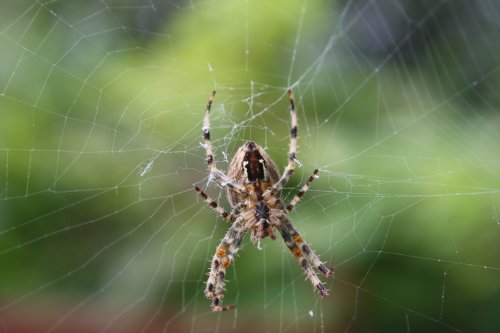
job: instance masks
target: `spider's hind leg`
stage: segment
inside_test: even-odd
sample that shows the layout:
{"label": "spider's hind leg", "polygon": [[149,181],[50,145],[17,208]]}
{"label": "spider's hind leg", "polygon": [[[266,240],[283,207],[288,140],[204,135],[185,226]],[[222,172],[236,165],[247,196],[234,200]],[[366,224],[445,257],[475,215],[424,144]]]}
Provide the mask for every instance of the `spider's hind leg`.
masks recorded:
{"label": "spider's hind leg", "polygon": [[209,298],[212,298],[212,310],[215,312],[225,311],[235,308],[235,305],[225,306],[221,306],[223,296],[224,292],[226,269],[234,259],[241,245],[244,236],[247,230],[245,219],[240,216],[232,225],[218,246],[212,260],[211,268],[207,282],[205,291],[205,295]]}
{"label": "spider's hind leg", "polygon": [[311,264],[328,277],[332,275],[332,270],[326,267],[323,263],[303,240],[299,233],[295,229],[288,218],[284,216],[281,223],[278,228],[283,238],[285,243],[292,253],[296,258],[305,272],[307,277],[318,291],[323,297],[328,295],[328,292],[319,278],[311,266]]}

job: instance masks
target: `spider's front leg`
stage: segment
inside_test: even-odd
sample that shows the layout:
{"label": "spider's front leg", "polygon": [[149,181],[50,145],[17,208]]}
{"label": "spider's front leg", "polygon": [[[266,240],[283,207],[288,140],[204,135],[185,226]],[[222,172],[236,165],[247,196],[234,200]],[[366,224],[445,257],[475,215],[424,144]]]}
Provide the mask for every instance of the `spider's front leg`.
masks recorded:
{"label": "spider's front leg", "polygon": [[266,201],[267,202],[278,194],[293,175],[295,168],[296,161],[297,139],[298,128],[297,125],[297,115],[295,103],[292,91],[288,89],[288,95],[290,103],[291,122],[290,137],[290,143],[288,159],[288,164],[280,178],[268,189],[264,192],[263,196]]}
{"label": "spider's front leg", "polygon": [[207,105],[205,113],[202,131],[203,135],[204,145],[206,152],[206,162],[210,173],[210,177],[214,179],[219,182],[222,186],[227,187],[243,195],[247,195],[247,190],[240,184],[226,176],[221,170],[217,169],[214,163],[214,157],[213,150],[210,137],[210,116],[211,108],[215,95],[216,91],[214,90],[210,96]]}
{"label": "spider's front leg", "polygon": [[315,267],[329,278],[332,274],[332,270],[326,267],[323,263],[310,248],[293,226],[291,222],[284,213],[277,227],[281,234],[285,243],[292,253],[296,258],[305,272],[307,277],[318,291],[323,297],[328,295],[328,292],[311,266]]}
{"label": "spider's front leg", "polygon": [[288,89],[288,95],[290,103],[291,122],[290,137],[290,143],[288,160],[288,164],[283,174],[276,184],[274,184],[272,189],[273,193],[279,192],[289,180],[293,174],[295,168],[295,164],[297,145],[297,136],[298,132],[297,121],[297,113],[294,99],[292,91]]}
{"label": "spider's front leg", "polygon": [[234,259],[241,245],[244,236],[248,229],[246,226],[246,220],[241,216],[236,219],[218,246],[211,263],[211,268],[205,290],[205,294],[208,298],[212,298],[212,303],[211,307],[214,312],[219,312],[229,310],[235,308],[235,305],[223,306],[221,305],[224,291],[226,268]]}

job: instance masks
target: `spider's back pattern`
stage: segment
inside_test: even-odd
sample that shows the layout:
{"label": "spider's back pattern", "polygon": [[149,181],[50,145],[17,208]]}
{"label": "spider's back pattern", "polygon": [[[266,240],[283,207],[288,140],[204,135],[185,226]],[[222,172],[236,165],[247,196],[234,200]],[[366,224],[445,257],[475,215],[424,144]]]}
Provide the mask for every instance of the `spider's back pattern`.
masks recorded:
{"label": "spider's back pattern", "polygon": [[290,149],[288,159],[288,164],[281,176],[276,165],[264,148],[252,141],[248,141],[237,150],[230,164],[227,176],[215,166],[213,152],[210,137],[210,111],[215,94],[215,90],[210,96],[204,117],[203,134],[206,152],[206,161],[211,177],[227,188],[227,195],[233,211],[228,213],[198,187],[195,187],[196,192],[225,220],[229,222],[231,226],[217,248],[211,263],[211,267],[205,290],[205,295],[212,300],[212,310],[217,312],[233,309],[235,305],[221,306],[224,291],[226,267],[232,262],[240,247],[244,236],[247,232],[251,230],[251,239],[255,242],[267,237],[276,238],[273,232],[275,228],[279,231],[286,245],[299,262],[306,275],[322,297],[327,296],[328,292],[316,274],[313,268],[317,269],[327,277],[332,275],[332,270],[326,267],[314,253],[299,234],[288,217],[288,213],[293,209],[310,187],[313,180],[317,178],[318,170],[316,169],[305,184],[285,208],[280,197],[282,188],[292,176],[295,168],[295,158],[297,143],[297,117],[293,95],[290,89],[288,93],[291,109]]}
{"label": "spider's back pattern", "polygon": [[[235,154],[229,166],[228,173],[228,177],[234,180],[245,188],[248,193],[252,193],[252,197],[256,200],[261,200],[263,193],[279,180],[279,172],[276,165],[267,152],[259,145],[252,141],[247,141],[244,145],[239,148]],[[227,194],[230,204],[234,209],[245,199],[238,193],[228,188]]]}

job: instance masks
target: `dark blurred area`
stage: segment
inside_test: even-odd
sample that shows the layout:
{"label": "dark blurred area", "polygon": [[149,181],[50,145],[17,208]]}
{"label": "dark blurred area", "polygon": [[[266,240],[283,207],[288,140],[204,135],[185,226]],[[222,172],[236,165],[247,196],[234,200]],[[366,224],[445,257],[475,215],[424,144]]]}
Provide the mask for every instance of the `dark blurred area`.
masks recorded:
{"label": "dark blurred area", "polygon": [[458,93],[481,112],[495,112],[498,107],[498,98],[495,88],[499,77],[495,74],[498,69],[499,33],[498,15],[500,11],[500,4],[489,1],[390,1],[355,1],[344,4],[348,9],[345,15],[345,21],[352,25],[347,28],[346,35],[351,51],[367,61],[374,67],[384,66],[388,60],[408,70],[422,74],[428,83],[438,85],[438,91],[446,96],[452,96]]}

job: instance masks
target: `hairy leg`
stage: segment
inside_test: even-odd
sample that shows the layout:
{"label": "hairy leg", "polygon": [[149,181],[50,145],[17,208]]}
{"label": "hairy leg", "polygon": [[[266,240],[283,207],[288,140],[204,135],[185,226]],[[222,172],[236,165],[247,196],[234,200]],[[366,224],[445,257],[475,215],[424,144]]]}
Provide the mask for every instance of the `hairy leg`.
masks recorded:
{"label": "hairy leg", "polygon": [[213,150],[210,137],[210,114],[211,108],[216,91],[214,90],[210,96],[207,105],[204,118],[204,122],[202,130],[203,134],[204,145],[206,152],[206,161],[208,169],[210,173],[210,177],[218,181],[221,185],[229,188],[242,194],[244,194],[247,192],[245,188],[234,180],[228,177],[220,170],[215,167]]}
{"label": "hairy leg", "polygon": [[244,236],[247,231],[246,222],[241,215],[232,225],[220,243],[217,248],[211,264],[211,268],[205,291],[205,295],[209,298],[212,298],[212,310],[215,312],[225,311],[235,308],[235,305],[225,306],[221,306],[224,290],[226,269],[234,259],[241,245]]}
{"label": "hairy leg", "polygon": [[236,218],[236,214],[234,213],[230,213],[226,212],[223,208],[218,205],[216,201],[215,201],[211,198],[202,190],[197,186],[196,185],[195,190],[214,211],[225,220],[230,223],[234,222]]}
{"label": "hairy leg", "polygon": [[272,193],[278,193],[289,180],[293,174],[295,167],[295,163],[297,143],[297,116],[294,98],[291,90],[288,90],[288,95],[290,102],[291,121],[290,140],[290,144],[288,160],[288,164],[284,171],[284,172],[280,179],[274,184],[272,188]]}
{"label": "hairy leg", "polygon": [[312,181],[313,182],[317,177],[318,179],[318,169],[315,169],[312,174],[304,185],[299,191],[293,198],[290,203],[286,208],[286,211],[289,212],[293,210],[296,205],[301,199],[306,192],[310,189]]}
{"label": "hairy leg", "polygon": [[307,277],[322,296],[327,296],[328,294],[326,289],[311,266],[315,267],[325,275],[328,277],[332,275],[332,271],[324,265],[318,257],[314,253],[293,226],[288,218],[284,216],[281,222],[278,226],[278,228],[283,238],[285,243],[292,253],[296,258],[305,272]]}

